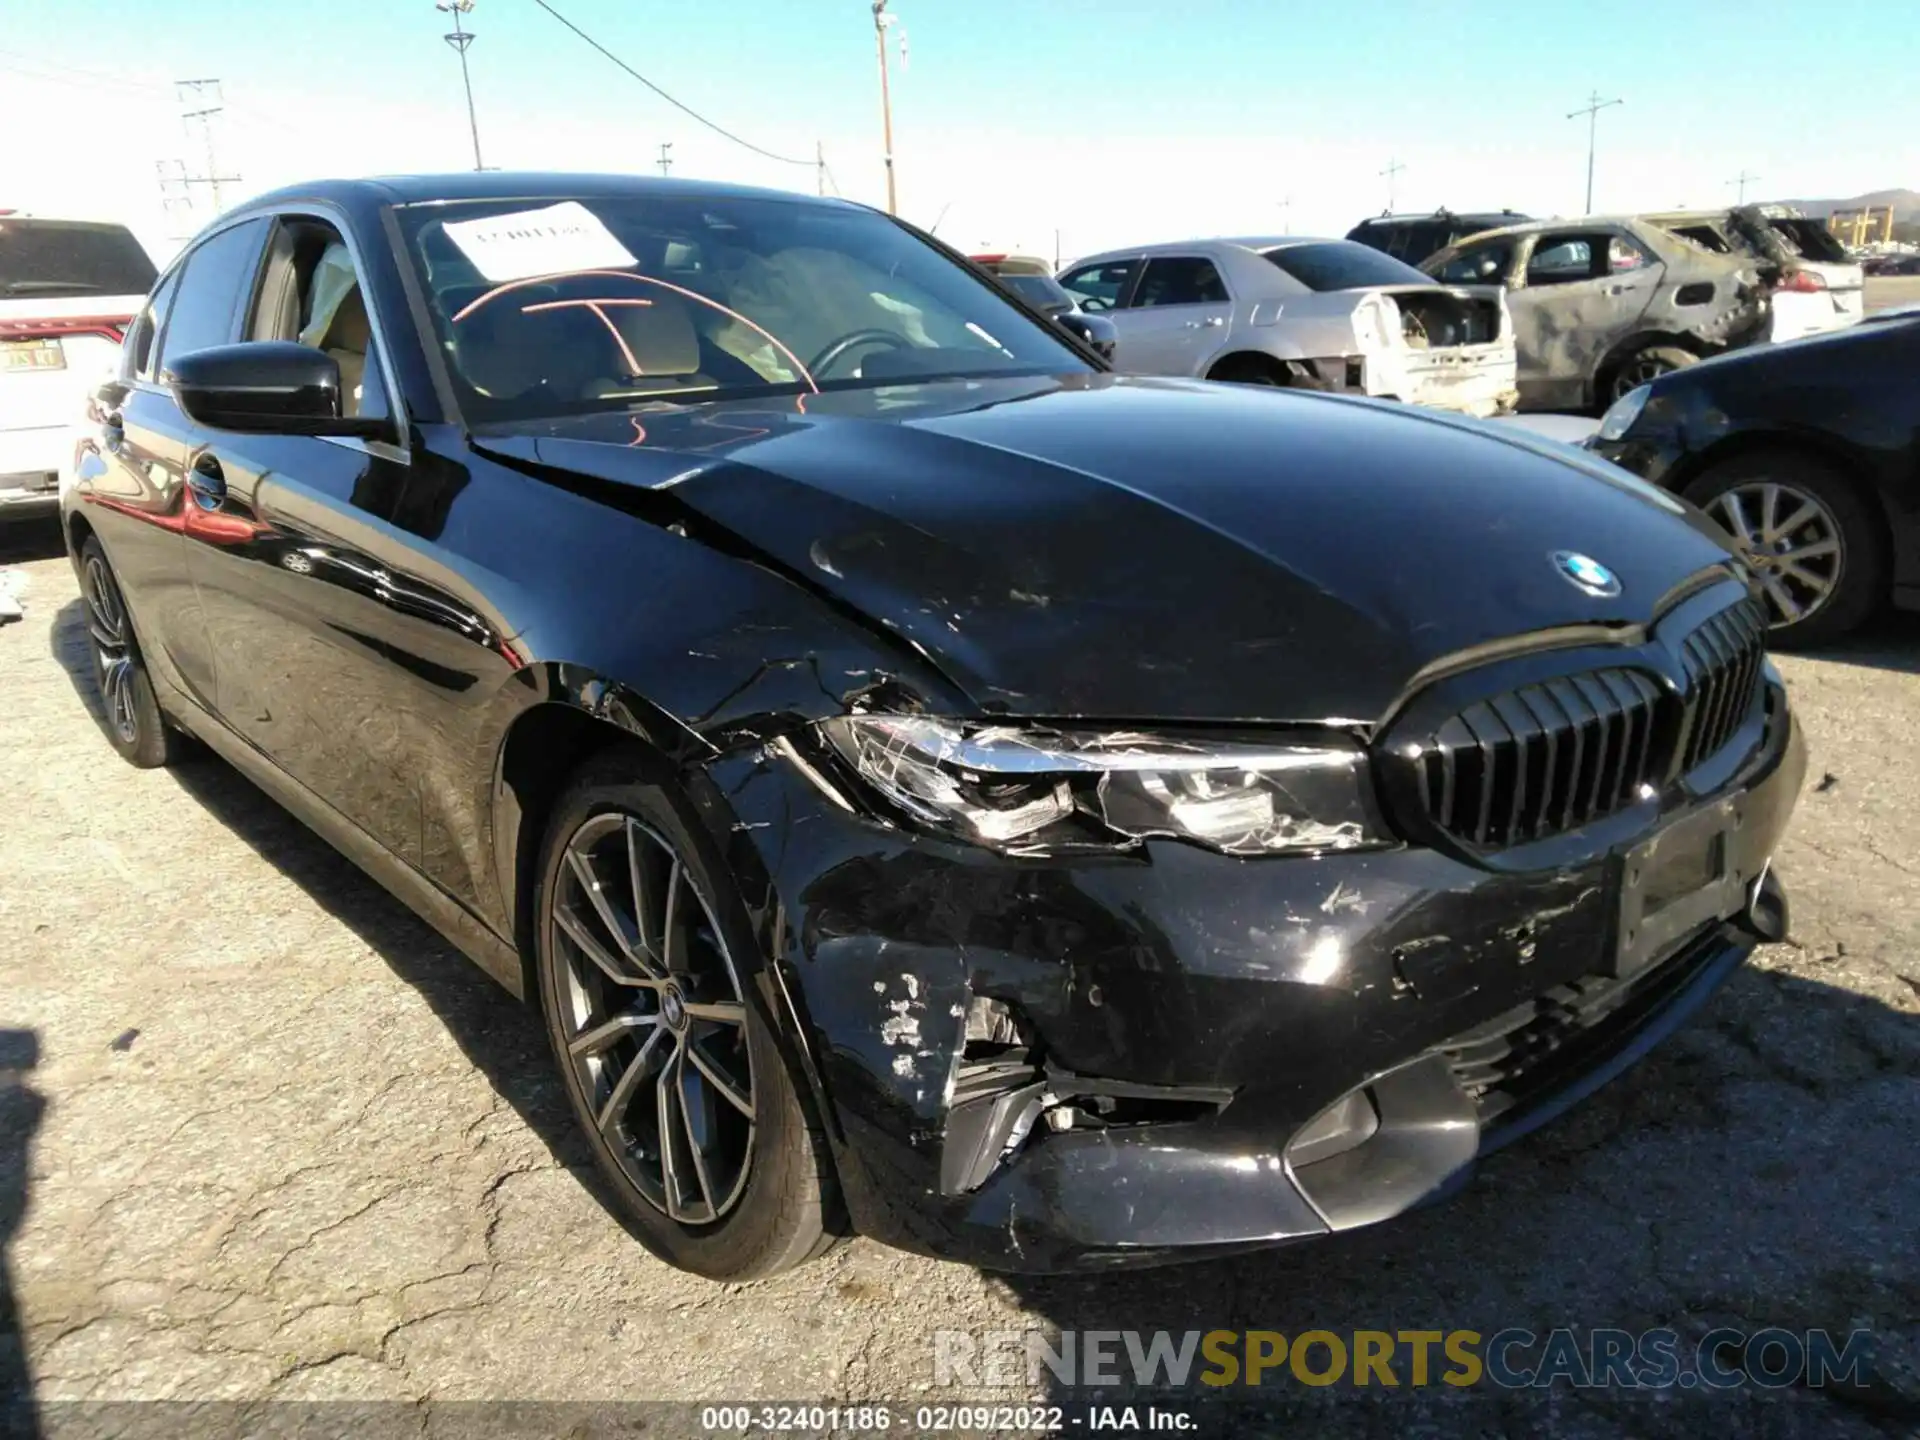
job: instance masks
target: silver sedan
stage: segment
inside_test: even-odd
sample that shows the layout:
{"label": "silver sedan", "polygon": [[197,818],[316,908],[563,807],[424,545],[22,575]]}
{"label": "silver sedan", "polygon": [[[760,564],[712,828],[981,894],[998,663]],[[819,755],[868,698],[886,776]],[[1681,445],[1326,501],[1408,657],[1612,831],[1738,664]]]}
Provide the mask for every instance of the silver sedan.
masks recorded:
{"label": "silver sedan", "polygon": [[1063,272],[1059,280],[1087,311],[1107,312],[1118,333],[1117,365],[1124,371],[1341,391],[1488,416],[1510,411],[1517,397],[1514,341],[1504,293],[1498,286],[1442,285],[1399,261],[1355,242],[1294,237],[1201,240],[1124,248],[1085,258]]}

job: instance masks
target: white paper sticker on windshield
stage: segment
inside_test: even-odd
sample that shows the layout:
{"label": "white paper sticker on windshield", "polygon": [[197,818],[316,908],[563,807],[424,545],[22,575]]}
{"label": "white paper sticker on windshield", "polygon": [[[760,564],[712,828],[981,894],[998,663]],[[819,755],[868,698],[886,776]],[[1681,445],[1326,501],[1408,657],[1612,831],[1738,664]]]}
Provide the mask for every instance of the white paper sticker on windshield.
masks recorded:
{"label": "white paper sticker on windshield", "polygon": [[632,267],[638,263],[595,214],[576,201],[566,201],[541,209],[498,215],[479,220],[443,224],[445,233],[487,280],[498,282],[591,269]]}

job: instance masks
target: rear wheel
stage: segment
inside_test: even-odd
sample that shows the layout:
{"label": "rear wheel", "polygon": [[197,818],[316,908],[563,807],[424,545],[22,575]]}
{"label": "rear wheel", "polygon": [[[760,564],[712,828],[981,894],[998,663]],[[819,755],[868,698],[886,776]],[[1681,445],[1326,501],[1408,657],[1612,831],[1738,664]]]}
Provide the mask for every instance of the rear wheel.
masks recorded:
{"label": "rear wheel", "polygon": [[674,791],[642,780],[646,757],[625,751],[598,758],[583,770],[557,806],[543,852],[536,941],[543,1010],[567,1091],[601,1170],[611,1183],[629,1227],[648,1248],[678,1267],[718,1280],[745,1281],[786,1270],[826,1250],[843,1227],[825,1140],[751,991],[757,946],[732,879]]}
{"label": "rear wheel", "polygon": [[1602,387],[1601,399],[1603,407],[1610,405],[1632,391],[1666,374],[1698,363],[1700,356],[1678,346],[1666,345],[1649,345],[1626,356],[1611,368]]}
{"label": "rear wheel", "polygon": [[1784,647],[1825,643],[1853,630],[1877,609],[1888,592],[1887,561],[1869,506],[1845,477],[1811,456],[1756,453],[1711,468],[1686,488],[1685,495],[1725,528],[1762,583],[1771,613],[1770,643]]}
{"label": "rear wheel", "polygon": [[82,587],[89,631],[90,653],[107,736],[115,751],[138,768],[158,768],[174,762],[185,749],[185,739],[167,723],[160,710],[136,640],[123,595],[98,539],[89,537],[81,548]]}
{"label": "rear wheel", "polygon": [[1287,386],[1291,381],[1285,368],[1279,362],[1263,356],[1237,355],[1227,357],[1218,363],[1208,372],[1207,379],[1221,382],[1268,386]]}

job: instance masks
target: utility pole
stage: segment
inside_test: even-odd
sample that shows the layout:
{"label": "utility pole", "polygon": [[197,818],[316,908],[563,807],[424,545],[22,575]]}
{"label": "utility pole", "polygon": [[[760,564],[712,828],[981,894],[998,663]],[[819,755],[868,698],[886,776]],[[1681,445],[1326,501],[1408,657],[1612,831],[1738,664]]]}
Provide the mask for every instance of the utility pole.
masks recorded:
{"label": "utility pole", "polygon": [[1389,197],[1388,214],[1394,213],[1396,201],[1397,178],[1407,167],[1396,159],[1391,159],[1387,167],[1378,174],[1387,179]]}
{"label": "utility pole", "polygon": [[1061,267],[1060,229],[1054,228],[1053,268],[1057,275]]}
{"label": "utility pole", "polygon": [[[216,162],[213,120],[223,112],[223,99],[218,78],[175,81],[177,99],[183,107],[181,120],[190,137],[197,123],[204,151],[206,169],[203,175],[189,175],[182,163],[171,179],[183,187],[188,198],[192,195],[191,186],[204,184],[209,187],[213,213],[217,216],[222,211],[221,184],[239,182],[238,174],[222,175]],[[162,181],[163,196],[167,190],[168,179],[163,170]]]}
{"label": "utility pole", "polygon": [[887,209],[889,214],[897,214],[897,199],[891,123],[891,113],[886,43],[886,30],[895,18],[885,13],[889,0],[872,0],[879,68],[883,117],[884,160],[887,188]]}
{"label": "utility pole", "polygon": [[658,162],[663,177],[668,175],[673,162],[668,153],[672,147],[672,142],[662,142],[659,147],[659,155]]}
{"label": "utility pole", "polygon": [[474,9],[474,0],[436,0],[436,10],[452,15],[454,30],[443,37],[459,56],[463,84],[468,112],[474,159],[475,172],[484,170],[477,130],[477,122],[466,53],[475,36],[464,29],[462,17]]}
{"label": "utility pole", "polygon": [[826,193],[826,170],[823,143],[816,139],[816,158],[817,194],[823,198]]}
{"label": "utility pole", "polygon": [[1290,193],[1279,202],[1279,206],[1283,214],[1283,234],[1290,235],[1290,210],[1293,202]]}
{"label": "utility pole", "polygon": [[1742,172],[1727,183],[1737,187],[1738,198],[1737,204],[1744,205],[1744,197],[1747,184],[1763,177],[1747,172],[1743,168]]}
{"label": "utility pole", "polygon": [[1596,90],[1591,92],[1587,105],[1568,114],[1567,118],[1572,119],[1584,114],[1589,118],[1589,143],[1585,213],[1591,214],[1593,209],[1593,187],[1595,151],[1597,127],[1597,114],[1604,109],[1623,104],[1623,99],[1616,98],[1602,101]]}

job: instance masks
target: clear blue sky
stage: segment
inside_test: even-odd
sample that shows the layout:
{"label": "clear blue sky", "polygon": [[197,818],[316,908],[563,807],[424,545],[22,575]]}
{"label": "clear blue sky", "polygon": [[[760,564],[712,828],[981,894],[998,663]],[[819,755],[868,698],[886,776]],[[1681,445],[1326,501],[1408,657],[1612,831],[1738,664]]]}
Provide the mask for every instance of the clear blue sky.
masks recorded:
{"label": "clear blue sky", "polygon": [[[1577,213],[1584,188],[1586,122],[1564,118],[1593,89],[1627,102],[1601,114],[1596,209],[1725,204],[1738,171],[1758,172],[1752,196],[1837,195],[1920,182],[1920,18],[1913,0],[1831,0],[1819,5],[1680,0],[1668,5],[1451,3],[1157,0],[893,0],[910,43],[906,70],[892,47],[897,155],[903,212],[958,242],[1051,247],[1057,227],[1066,252],[1194,232],[1343,229],[1387,202],[1383,167],[1400,159],[1399,208],[1511,206],[1543,213]],[[0,86],[15,95],[0,165],[0,203],[137,215],[145,235],[161,226],[154,160],[197,155],[184,135],[170,81],[217,75],[230,103],[216,136],[242,192],[314,174],[464,167],[471,163],[458,70],[431,0],[340,0],[301,6],[218,0],[0,0]],[[767,148],[807,158],[820,140],[840,191],[866,201],[882,198],[873,28],[867,0],[736,0],[698,5],[640,0],[553,0],[563,13],[683,100]],[[813,189],[813,169],[769,163],[700,129],[591,51],[530,0],[477,0],[471,61],[486,162],[509,167],[645,169],[668,140],[680,173]],[[48,117],[33,144],[21,146],[22,112]]]}

